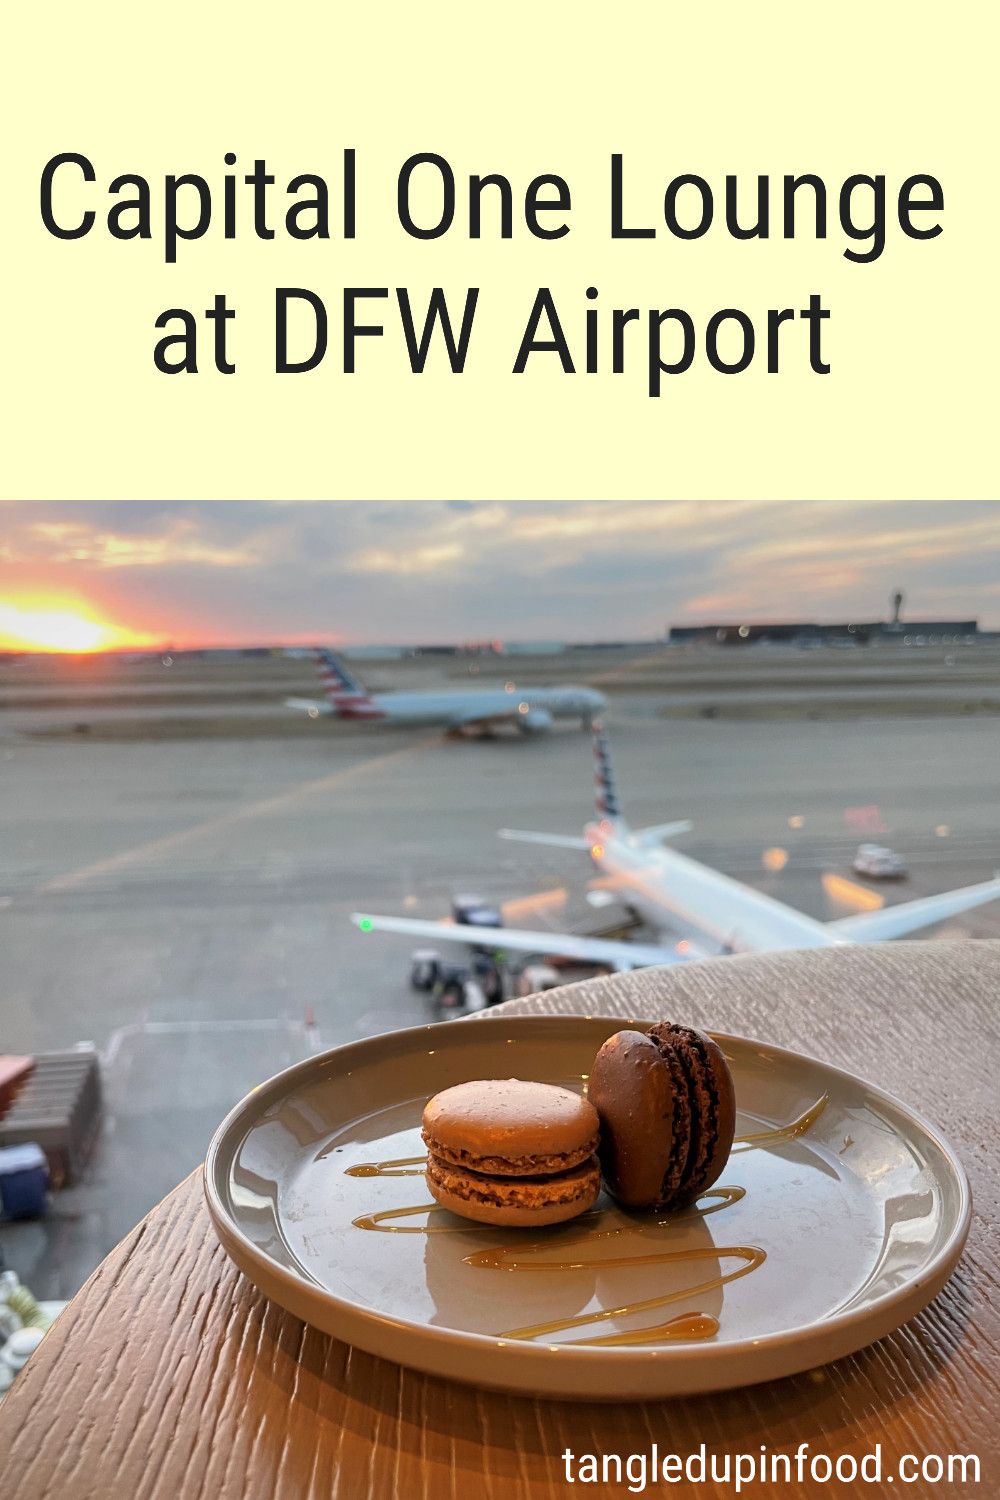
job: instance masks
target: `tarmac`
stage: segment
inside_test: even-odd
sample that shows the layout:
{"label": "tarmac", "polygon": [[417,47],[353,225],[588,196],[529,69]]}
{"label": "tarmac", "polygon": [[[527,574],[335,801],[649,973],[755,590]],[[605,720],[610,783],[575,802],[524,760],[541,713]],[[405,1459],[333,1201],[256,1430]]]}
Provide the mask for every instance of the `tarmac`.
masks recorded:
{"label": "tarmac", "polygon": [[[591,866],[580,853],[497,841],[500,825],[576,833],[592,810],[590,739],[572,726],[535,738],[448,739],[437,731],[342,725],[285,710],[284,694],[317,695],[307,662],[250,659],[228,665],[5,667],[0,675],[0,913],[1,1051],[30,1053],[92,1040],[102,1055],[108,1120],[83,1184],[56,1194],[47,1220],[0,1227],[0,1250],[39,1297],[66,1297],[150,1207],[198,1164],[217,1122],[246,1091],[288,1063],[345,1040],[431,1020],[424,998],[408,989],[408,940],[358,932],[347,919],[354,909],[442,917],[457,890],[508,905],[508,919],[544,929],[595,923],[584,897]],[[604,687],[624,811],[635,824],[689,816],[695,825],[677,847],[822,918],[844,915],[822,876],[846,875],[858,841],[889,842],[906,856],[912,875],[885,898],[905,899],[988,878],[1000,864],[999,723],[984,703],[1000,698],[998,653],[986,647],[946,652],[593,651],[543,659],[364,664],[370,686],[429,685],[462,678],[589,682]],[[1000,901],[946,925],[949,935],[1000,936]]]}

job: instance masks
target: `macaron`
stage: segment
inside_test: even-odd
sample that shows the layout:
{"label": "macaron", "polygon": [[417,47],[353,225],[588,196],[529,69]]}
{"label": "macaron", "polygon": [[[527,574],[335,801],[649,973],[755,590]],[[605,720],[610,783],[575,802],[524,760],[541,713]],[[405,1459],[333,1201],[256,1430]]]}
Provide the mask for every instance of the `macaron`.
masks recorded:
{"label": "macaron", "polygon": [[600,1049],[591,1072],[587,1095],[599,1114],[601,1132],[600,1161],[606,1188],[623,1205],[630,1208],[675,1209],[691,1203],[718,1179],[729,1158],[735,1131],[735,1095],[731,1073],[723,1053],[710,1037],[695,1029],[662,1022],[645,1033],[628,1029],[612,1035]]}
{"label": "macaron", "polygon": [[446,1089],[429,1100],[423,1112],[423,1138],[428,1150],[426,1178],[429,1191],[441,1206],[477,1222],[507,1226],[538,1227],[571,1219],[591,1208],[600,1193],[600,1170],[595,1156],[599,1137],[599,1120],[592,1103],[566,1088],[514,1079],[471,1081]]}

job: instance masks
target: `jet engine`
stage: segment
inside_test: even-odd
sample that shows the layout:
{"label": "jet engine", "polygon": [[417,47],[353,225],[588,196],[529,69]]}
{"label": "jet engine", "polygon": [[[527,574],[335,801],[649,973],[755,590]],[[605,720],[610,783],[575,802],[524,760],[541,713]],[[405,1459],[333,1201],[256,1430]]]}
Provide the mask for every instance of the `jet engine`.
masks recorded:
{"label": "jet engine", "polygon": [[553,714],[546,709],[536,708],[518,712],[517,727],[523,734],[537,734],[547,732],[553,725]]}

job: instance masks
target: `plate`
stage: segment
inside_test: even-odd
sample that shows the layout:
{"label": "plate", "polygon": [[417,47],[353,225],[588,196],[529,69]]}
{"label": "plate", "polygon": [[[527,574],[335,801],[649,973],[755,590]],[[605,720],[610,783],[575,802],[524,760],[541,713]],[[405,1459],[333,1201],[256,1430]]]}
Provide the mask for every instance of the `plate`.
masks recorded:
{"label": "plate", "polygon": [[635,1215],[619,1209],[605,1195],[586,1217],[544,1231],[500,1230],[471,1224],[433,1206],[421,1173],[420,1115],[428,1095],[469,1078],[514,1076],[583,1089],[598,1046],[626,1023],[602,1018],[500,1017],[415,1028],[354,1042],[291,1067],[248,1095],[218,1128],[205,1163],[205,1191],[216,1233],[234,1262],[265,1294],[299,1318],[363,1350],[433,1374],[524,1394],[596,1400],[663,1397],[747,1385],[836,1360],[892,1331],[932,1300],[953,1270],[967,1235],[972,1203],[964,1171],[941,1133],[902,1103],[844,1070],[764,1043],[716,1034],[734,1072],[738,1140],[719,1183],[685,1214]]}

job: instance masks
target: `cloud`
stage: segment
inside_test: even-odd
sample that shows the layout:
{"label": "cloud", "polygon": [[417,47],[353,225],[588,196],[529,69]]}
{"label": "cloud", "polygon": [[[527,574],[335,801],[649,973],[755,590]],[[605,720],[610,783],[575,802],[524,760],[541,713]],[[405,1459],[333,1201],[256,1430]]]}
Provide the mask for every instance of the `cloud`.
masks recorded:
{"label": "cloud", "polygon": [[171,524],[164,533],[157,535],[120,534],[113,530],[97,530],[82,522],[40,522],[30,529],[29,540],[35,541],[41,554],[51,563],[89,563],[99,568],[173,567],[180,565],[198,565],[215,568],[242,567],[259,563],[261,552],[250,543],[239,546],[215,544],[201,536],[194,518],[183,518]]}
{"label": "cloud", "polygon": [[[213,515],[180,502],[171,510],[157,504],[146,514],[127,501],[122,504],[120,517],[112,506],[91,507],[81,504],[56,509],[45,502],[5,502],[0,509],[0,517],[6,524],[5,559],[11,563],[84,564],[98,568],[173,567],[193,564],[215,568],[255,566],[269,553],[269,539],[247,523],[251,517],[240,507],[243,524],[234,530],[231,525],[237,516]],[[270,519],[263,510],[253,517],[254,521]]]}
{"label": "cloud", "polygon": [[386,549],[369,548],[349,561],[348,566],[351,571],[361,573],[390,574],[434,573],[442,570],[445,566],[456,562],[464,556],[466,550],[459,542],[427,545],[398,551]]}

